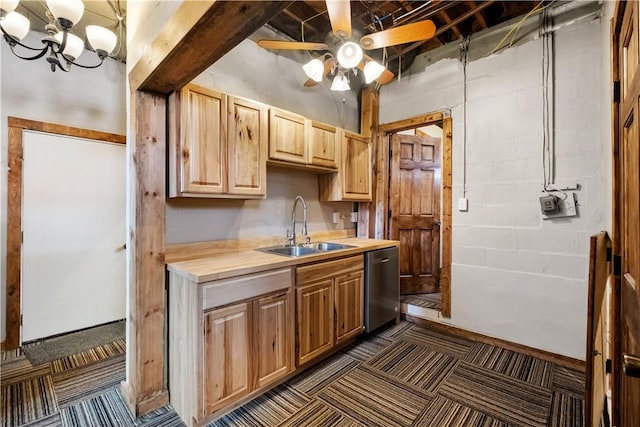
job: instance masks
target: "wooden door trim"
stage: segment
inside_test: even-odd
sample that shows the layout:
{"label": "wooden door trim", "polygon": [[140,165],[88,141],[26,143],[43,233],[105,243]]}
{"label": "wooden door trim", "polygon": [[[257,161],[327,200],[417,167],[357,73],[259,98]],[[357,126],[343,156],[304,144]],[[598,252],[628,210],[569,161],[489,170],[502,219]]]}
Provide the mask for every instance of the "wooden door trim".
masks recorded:
{"label": "wooden door trim", "polygon": [[6,261],[6,338],[3,346],[5,350],[14,349],[20,346],[21,287],[22,208],[23,161],[23,131],[37,131],[57,135],[75,137],[122,144],[126,144],[126,136],[68,126],[13,117],[8,117],[8,151],[7,208],[7,231],[6,242],[7,246]]}
{"label": "wooden door trim", "polygon": [[[621,320],[621,279],[619,275],[614,275],[612,282],[609,323],[611,336],[610,341],[610,356],[612,363],[610,382],[612,406],[611,425],[618,425],[620,420],[621,368],[620,358],[621,350],[620,324]],[[613,97],[611,106],[612,148],[612,223],[611,244],[613,256],[621,254],[621,245],[619,233],[621,225],[620,186],[620,170],[621,166],[620,157],[620,100]],[[621,83],[619,60],[620,35],[622,30],[625,9],[627,5],[627,1],[617,1],[611,25],[611,71],[612,87],[617,83],[619,87]]]}
{"label": "wooden door trim", "polygon": [[389,231],[389,225],[386,213],[389,209],[389,154],[390,134],[404,130],[442,122],[443,136],[441,143],[442,156],[441,173],[441,237],[441,257],[440,284],[442,297],[440,310],[443,317],[451,318],[451,256],[452,234],[452,155],[452,119],[444,112],[433,112],[398,121],[379,125],[376,134],[374,152],[378,153],[375,157],[375,172],[384,174],[381,181],[377,176],[376,182],[380,184],[374,194],[373,204],[376,214],[373,221],[374,229],[382,231],[382,235],[377,237],[387,236]]}

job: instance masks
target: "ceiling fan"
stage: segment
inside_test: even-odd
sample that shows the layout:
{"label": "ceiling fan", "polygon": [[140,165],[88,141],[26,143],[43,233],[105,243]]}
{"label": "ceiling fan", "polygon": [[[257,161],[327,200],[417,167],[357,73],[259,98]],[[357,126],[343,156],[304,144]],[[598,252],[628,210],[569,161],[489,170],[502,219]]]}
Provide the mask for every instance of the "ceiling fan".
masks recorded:
{"label": "ceiling fan", "polygon": [[429,39],[435,35],[435,24],[430,20],[423,20],[361,36],[358,44],[350,40],[352,36],[350,2],[346,0],[326,0],[327,11],[333,34],[340,39],[339,47],[335,55],[331,53],[331,49],[328,44],[315,42],[301,42],[277,40],[258,40],[257,45],[266,49],[327,51],[318,58],[313,59],[302,67],[309,79],[304,84],[308,87],[315,86],[326,76],[331,73],[335,74],[331,89],[339,91],[350,89],[347,76],[349,70],[356,68],[364,72],[366,84],[375,81],[381,85],[388,83],[393,80],[394,74],[385,67],[367,55],[363,53],[362,49],[371,50]]}

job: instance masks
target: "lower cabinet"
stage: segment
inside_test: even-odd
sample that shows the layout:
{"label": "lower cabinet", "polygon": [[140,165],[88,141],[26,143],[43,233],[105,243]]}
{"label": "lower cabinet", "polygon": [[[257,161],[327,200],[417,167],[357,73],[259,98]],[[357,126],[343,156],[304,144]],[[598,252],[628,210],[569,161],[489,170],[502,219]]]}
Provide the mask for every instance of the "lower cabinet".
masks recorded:
{"label": "lower cabinet", "polygon": [[296,328],[297,366],[301,366],[329,351],[336,345],[340,344],[363,332],[363,305],[364,263],[362,255],[296,268]]}
{"label": "lower cabinet", "polygon": [[[200,284],[192,282],[174,273],[170,273],[169,314],[169,384],[171,405],[187,425],[200,425],[211,414],[235,402],[245,396],[266,387],[291,373],[294,367],[294,346],[292,282],[293,278],[291,267]],[[235,301],[230,297],[242,295],[242,301]]]}

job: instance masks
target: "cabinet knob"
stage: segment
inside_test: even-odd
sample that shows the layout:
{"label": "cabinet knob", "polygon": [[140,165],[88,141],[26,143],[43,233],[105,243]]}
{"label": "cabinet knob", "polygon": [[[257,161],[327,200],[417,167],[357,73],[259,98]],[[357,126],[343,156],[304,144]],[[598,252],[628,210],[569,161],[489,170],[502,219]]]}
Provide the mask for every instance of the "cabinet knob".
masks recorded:
{"label": "cabinet knob", "polygon": [[640,357],[634,355],[624,354],[623,357],[623,370],[626,375],[631,377],[640,378]]}

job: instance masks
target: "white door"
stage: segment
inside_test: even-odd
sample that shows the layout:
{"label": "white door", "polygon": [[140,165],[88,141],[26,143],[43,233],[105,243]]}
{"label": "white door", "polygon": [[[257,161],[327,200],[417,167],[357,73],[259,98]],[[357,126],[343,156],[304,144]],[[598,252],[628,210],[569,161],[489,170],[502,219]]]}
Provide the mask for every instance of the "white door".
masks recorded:
{"label": "white door", "polygon": [[23,205],[22,209],[23,237],[21,278],[22,282],[22,342],[125,318],[125,254],[123,247],[125,240],[125,145],[28,131],[23,132]]}

